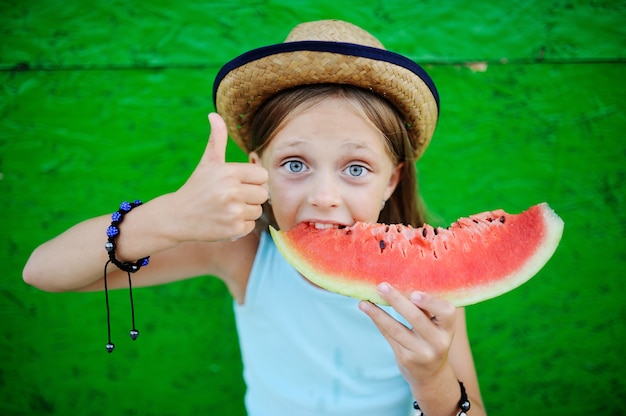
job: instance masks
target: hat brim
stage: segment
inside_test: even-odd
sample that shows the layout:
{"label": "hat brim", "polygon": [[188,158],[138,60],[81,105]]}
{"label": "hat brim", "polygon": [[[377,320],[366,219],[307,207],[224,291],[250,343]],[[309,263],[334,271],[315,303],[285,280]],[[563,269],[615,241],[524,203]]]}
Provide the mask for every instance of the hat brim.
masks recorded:
{"label": "hat brim", "polygon": [[280,91],[303,85],[324,84],[349,84],[369,90],[387,99],[404,117],[414,148],[414,157],[419,158],[428,144],[434,132],[439,112],[439,96],[433,81],[423,68],[411,60],[399,54],[382,49],[350,43],[321,41],[298,41],[266,46],[245,53],[227,63],[217,74],[213,87],[213,97],[216,110],[225,120],[231,137],[243,150],[248,139],[250,121],[262,103]]}

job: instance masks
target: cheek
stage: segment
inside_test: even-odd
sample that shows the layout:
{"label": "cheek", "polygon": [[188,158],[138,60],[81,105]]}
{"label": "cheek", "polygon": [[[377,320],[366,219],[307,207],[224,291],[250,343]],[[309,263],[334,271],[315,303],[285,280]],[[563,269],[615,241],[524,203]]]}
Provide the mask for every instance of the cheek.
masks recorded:
{"label": "cheek", "polygon": [[281,181],[279,177],[270,173],[267,184],[271,199],[274,205],[274,202],[283,204],[286,203],[289,198],[289,191],[284,181]]}
{"label": "cheek", "polygon": [[273,180],[270,178],[268,185],[273,213],[278,225],[282,229],[286,229],[291,228],[292,223],[295,221],[294,218],[297,211],[299,197],[297,189],[289,188],[278,180]]}
{"label": "cheek", "polygon": [[382,197],[379,198],[380,193],[371,190],[368,192],[352,192],[349,198],[347,198],[349,209],[353,218],[355,221],[372,222],[377,222],[382,208]]}

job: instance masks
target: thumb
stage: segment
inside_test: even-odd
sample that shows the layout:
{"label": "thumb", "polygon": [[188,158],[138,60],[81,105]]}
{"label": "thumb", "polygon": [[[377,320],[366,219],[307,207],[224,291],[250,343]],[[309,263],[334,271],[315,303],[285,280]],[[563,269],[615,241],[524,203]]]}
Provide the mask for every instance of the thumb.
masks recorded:
{"label": "thumb", "polygon": [[209,113],[208,118],[211,126],[211,130],[208,142],[201,160],[213,162],[225,162],[227,139],[228,139],[227,130],[225,123],[221,116],[216,113]]}

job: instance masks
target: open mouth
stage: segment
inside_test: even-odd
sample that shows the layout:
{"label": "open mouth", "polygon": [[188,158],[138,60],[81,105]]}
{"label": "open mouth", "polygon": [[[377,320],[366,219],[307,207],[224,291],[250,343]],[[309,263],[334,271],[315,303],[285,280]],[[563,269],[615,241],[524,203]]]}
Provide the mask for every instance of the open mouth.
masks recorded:
{"label": "open mouth", "polygon": [[346,227],[345,225],[329,223],[311,222],[310,221],[309,225],[317,229],[327,229],[331,228],[336,229],[341,229]]}

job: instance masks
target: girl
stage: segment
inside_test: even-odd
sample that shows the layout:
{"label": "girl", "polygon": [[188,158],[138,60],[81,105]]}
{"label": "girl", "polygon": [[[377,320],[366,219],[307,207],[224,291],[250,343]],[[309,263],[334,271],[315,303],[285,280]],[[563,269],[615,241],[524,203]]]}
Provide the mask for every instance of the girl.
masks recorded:
{"label": "girl", "polygon": [[[438,117],[438,94],[426,72],[408,59],[388,51],[371,35],[357,27],[341,21],[319,21],[296,26],[285,43],[253,50],[226,64],[215,79],[214,96],[218,114],[210,114],[211,132],[207,147],[196,169],[180,189],[143,204],[131,204],[119,210],[123,223],[107,215],[82,222],[35,250],[24,269],[24,281],[47,291],[92,290],[126,287],[131,273],[141,268],[136,285],[155,285],[201,275],[214,275],[224,281],[233,297],[247,385],[246,404],[249,415],[407,415],[411,411],[429,416],[466,414],[470,402],[472,415],[485,415],[466,330],[464,310],[422,292],[405,297],[385,283],[378,290],[391,306],[385,308],[324,291],[305,280],[282,259],[267,232],[268,223],[287,230],[304,221],[320,227],[348,226],[357,221],[399,223],[421,226],[425,217],[417,195],[415,164],[430,140]],[[227,133],[248,152],[250,163],[225,163]]]}

